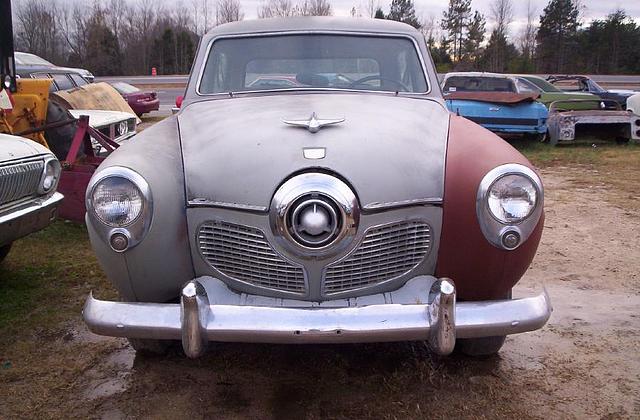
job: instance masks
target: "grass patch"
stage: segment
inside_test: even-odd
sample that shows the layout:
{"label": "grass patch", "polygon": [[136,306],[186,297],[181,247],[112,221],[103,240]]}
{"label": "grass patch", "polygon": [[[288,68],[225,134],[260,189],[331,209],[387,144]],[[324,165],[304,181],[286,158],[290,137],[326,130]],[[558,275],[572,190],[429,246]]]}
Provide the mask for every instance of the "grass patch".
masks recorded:
{"label": "grass patch", "polygon": [[535,165],[542,168],[556,166],[579,165],[595,165],[622,166],[626,163],[640,163],[640,144],[632,143],[625,145],[618,145],[612,142],[579,142],[572,144],[556,146],[536,142],[515,139],[509,142],[522,153]]}
{"label": "grass patch", "polygon": [[95,287],[110,289],[89,244],[86,228],[82,225],[59,221],[44,230],[31,235],[15,242],[9,255],[0,266],[0,334],[5,337],[12,336],[22,330],[52,327],[79,311],[88,292]]}
{"label": "grass patch", "polygon": [[615,206],[627,211],[640,211],[640,184],[636,181],[640,172],[640,143],[631,143],[624,145],[618,145],[612,142],[593,142],[588,141],[554,147],[547,144],[515,140],[510,143],[527,157],[538,168],[555,171],[568,178],[567,183],[568,187],[581,188],[590,188],[597,187],[602,190],[603,198]]}

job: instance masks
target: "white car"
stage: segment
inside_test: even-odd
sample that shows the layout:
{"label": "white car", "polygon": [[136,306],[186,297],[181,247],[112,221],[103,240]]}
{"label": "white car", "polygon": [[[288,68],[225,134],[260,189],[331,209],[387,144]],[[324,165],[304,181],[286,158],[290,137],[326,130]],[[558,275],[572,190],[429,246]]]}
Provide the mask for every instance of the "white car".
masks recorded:
{"label": "white car", "polygon": [[61,172],[61,165],[51,151],[33,141],[20,137],[0,133],[0,262],[8,253],[13,241],[48,226],[56,217],[58,207],[64,196],[56,191]]}
{"label": "white car", "polygon": [[626,106],[628,111],[635,113],[636,115],[640,115],[640,93],[636,93],[628,98],[627,101]]}

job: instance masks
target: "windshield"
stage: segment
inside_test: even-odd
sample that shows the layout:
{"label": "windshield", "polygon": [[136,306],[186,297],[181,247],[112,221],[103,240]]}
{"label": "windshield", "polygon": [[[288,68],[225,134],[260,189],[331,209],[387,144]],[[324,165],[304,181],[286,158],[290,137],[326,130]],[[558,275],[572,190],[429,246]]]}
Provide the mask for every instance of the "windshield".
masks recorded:
{"label": "windshield", "polygon": [[531,83],[534,84],[543,91],[546,92],[562,92],[561,90],[556,87],[552,84],[543,79],[535,77],[527,77],[529,78],[524,78],[522,79],[526,80]]}
{"label": "windshield", "polygon": [[444,93],[457,92],[516,92],[515,85],[510,79],[493,77],[457,76],[452,76],[446,79],[444,87]]}
{"label": "windshield", "polygon": [[53,64],[42,58],[36,55],[25,53],[16,52],[14,55],[16,63],[22,65],[54,66]]}
{"label": "windshield", "polygon": [[215,41],[208,57],[199,87],[200,94],[266,90],[323,88],[421,93],[429,91],[426,80],[415,46],[410,40],[402,38],[363,36],[307,34],[225,39]]}

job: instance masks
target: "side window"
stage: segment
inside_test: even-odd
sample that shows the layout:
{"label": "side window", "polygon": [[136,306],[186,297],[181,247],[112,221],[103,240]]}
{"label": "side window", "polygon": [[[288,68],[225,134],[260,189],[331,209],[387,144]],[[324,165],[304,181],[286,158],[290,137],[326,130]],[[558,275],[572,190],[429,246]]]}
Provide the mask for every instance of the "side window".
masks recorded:
{"label": "side window", "polygon": [[516,83],[517,91],[520,93],[539,93],[539,89],[538,89],[533,85],[527,81],[519,78],[517,80],[516,78]]}
{"label": "side window", "polygon": [[[30,75],[32,76],[31,77],[35,79],[52,79],[52,76],[47,73],[34,73]],[[50,92],[54,92],[58,90],[56,83],[51,82],[49,89]]]}
{"label": "side window", "polygon": [[78,74],[74,73],[70,73],[69,76],[72,79],[76,86],[83,86],[89,83],[83,78],[83,77]]}
{"label": "side window", "polygon": [[59,90],[65,90],[73,88],[74,86],[72,82],[66,74],[52,74],[53,78],[55,81],[57,85]]}

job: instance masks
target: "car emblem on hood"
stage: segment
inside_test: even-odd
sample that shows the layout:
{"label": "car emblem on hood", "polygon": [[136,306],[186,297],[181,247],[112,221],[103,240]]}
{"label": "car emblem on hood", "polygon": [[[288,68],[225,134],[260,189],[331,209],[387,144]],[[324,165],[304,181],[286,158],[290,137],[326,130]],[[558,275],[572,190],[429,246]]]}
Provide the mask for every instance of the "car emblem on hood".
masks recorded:
{"label": "car emblem on hood", "polygon": [[315,133],[319,131],[322,127],[335,124],[341,123],[345,121],[345,118],[327,119],[319,119],[314,111],[308,120],[285,119],[282,121],[286,124],[291,125],[297,127],[303,127],[308,129],[310,133]]}

